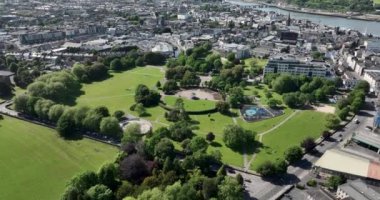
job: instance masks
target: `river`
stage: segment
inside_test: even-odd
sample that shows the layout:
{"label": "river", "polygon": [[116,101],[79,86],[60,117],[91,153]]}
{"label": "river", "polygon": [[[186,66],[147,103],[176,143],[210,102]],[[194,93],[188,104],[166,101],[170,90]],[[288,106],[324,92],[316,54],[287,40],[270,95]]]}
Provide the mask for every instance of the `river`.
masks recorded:
{"label": "river", "polygon": [[[357,30],[363,33],[371,34],[376,36],[380,36],[380,22],[360,20],[356,19],[352,19],[340,17],[328,16],[319,15],[315,14],[301,13],[289,11],[274,7],[267,7],[265,8],[255,8],[265,11],[272,11],[276,12],[280,14],[287,15],[290,13],[291,18],[298,19],[305,19],[315,23],[322,24],[333,27],[339,26],[341,28],[346,29]],[[245,6],[257,5],[258,4],[252,3],[243,2],[236,0],[227,0],[227,2],[240,5]]]}

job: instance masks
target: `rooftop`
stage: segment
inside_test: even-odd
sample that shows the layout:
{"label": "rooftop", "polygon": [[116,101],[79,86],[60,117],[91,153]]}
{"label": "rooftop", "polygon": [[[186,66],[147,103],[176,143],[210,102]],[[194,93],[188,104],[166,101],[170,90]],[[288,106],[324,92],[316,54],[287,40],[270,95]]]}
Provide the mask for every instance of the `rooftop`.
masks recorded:
{"label": "rooftop", "polygon": [[380,164],[363,157],[346,152],[336,149],[332,149],[326,151],[323,155],[315,164],[316,167],[318,167],[329,170],[357,176],[361,177],[374,179],[376,180],[380,180]]}
{"label": "rooftop", "polygon": [[353,199],[358,200],[380,200],[380,193],[376,191],[370,187],[360,179],[356,179],[358,180],[350,181],[338,187]]}

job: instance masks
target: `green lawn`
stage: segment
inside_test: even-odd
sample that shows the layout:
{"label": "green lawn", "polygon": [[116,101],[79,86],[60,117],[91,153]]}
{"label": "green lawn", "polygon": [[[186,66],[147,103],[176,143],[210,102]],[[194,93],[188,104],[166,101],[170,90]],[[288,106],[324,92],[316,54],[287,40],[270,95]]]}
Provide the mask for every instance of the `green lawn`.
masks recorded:
{"label": "green lawn", "polygon": [[138,67],[131,70],[119,73],[111,73],[112,77],[106,80],[100,82],[96,82],[89,84],[84,84],[82,90],[84,94],[77,98],[77,105],[85,105],[93,107],[98,106],[107,106],[110,110],[112,112],[116,110],[122,110],[126,112],[130,112],[129,107],[134,104],[134,95],[136,87],[140,84],[144,84],[151,88],[155,87],[155,85],[159,80],[163,79],[164,75],[158,67]]}
{"label": "green lawn", "polygon": [[32,200],[45,200],[58,199],[62,193],[68,180],[75,175],[86,170],[93,170],[97,171],[101,165],[107,162],[111,162],[116,158],[118,150],[111,146],[90,140],[86,139],[75,141],[67,141],[60,138],[55,131],[47,128],[11,118],[6,117],[0,123],[0,199],[23,200],[27,199]]}
{"label": "green lawn", "polygon": [[210,114],[210,116],[206,115],[191,115],[192,119],[199,122],[199,129],[195,131],[199,136],[205,137],[208,132],[213,132],[216,137],[213,144],[209,147],[209,151],[218,150],[221,152],[223,162],[236,166],[243,167],[244,162],[243,161],[243,157],[242,152],[237,152],[225,146],[225,145],[222,139],[223,137],[223,130],[225,126],[230,124],[234,124],[233,118],[218,113]]}
{"label": "green lawn", "polygon": [[380,0],[373,0],[375,4],[376,5],[380,5]]}
{"label": "green lawn", "polygon": [[[265,95],[264,91],[265,89],[269,91],[271,91],[268,87],[268,86],[264,84],[261,84],[257,86],[249,86],[244,90],[244,94],[250,96],[252,96],[254,92],[255,91],[256,91],[258,95],[257,94],[256,98],[259,98],[259,102],[263,105],[267,105],[268,98]],[[275,92],[271,92],[272,96],[271,98],[273,98],[281,101],[282,103],[282,96],[279,94]]]}
{"label": "green lawn", "polygon": [[307,137],[310,136],[314,138],[318,138],[325,129],[324,123],[326,123],[325,118],[326,114],[318,112],[312,111],[300,111],[288,121],[277,129],[263,136],[263,147],[260,148],[258,153],[253,163],[252,164],[251,169],[255,170],[259,164],[267,160],[271,160],[273,161],[279,158],[282,158],[284,153],[286,149],[292,146],[299,145],[302,140]]}
{"label": "green lawn", "polygon": [[[216,102],[208,100],[192,100],[184,98],[182,98],[184,102],[185,110],[188,111],[196,111],[209,110],[215,108],[215,106]],[[164,101],[167,105],[172,106],[176,105],[175,104],[175,101],[179,98],[175,96],[166,96],[164,97]]]}

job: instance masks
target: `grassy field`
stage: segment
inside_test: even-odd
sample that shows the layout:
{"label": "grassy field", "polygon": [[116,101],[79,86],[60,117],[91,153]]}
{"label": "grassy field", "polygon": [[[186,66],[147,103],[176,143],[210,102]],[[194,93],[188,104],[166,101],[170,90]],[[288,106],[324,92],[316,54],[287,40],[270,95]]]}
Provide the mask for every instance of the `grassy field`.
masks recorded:
{"label": "grassy field", "polygon": [[273,161],[279,158],[282,158],[285,151],[289,147],[297,145],[298,146],[303,139],[309,136],[314,138],[318,138],[321,134],[325,128],[324,124],[326,123],[325,118],[326,114],[318,112],[312,111],[300,111],[288,121],[277,129],[263,136],[263,147],[259,149],[259,151],[251,167],[254,171],[260,163],[261,163],[267,160],[271,160]]}
{"label": "grassy field", "polygon": [[63,191],[68,180],[74,175],[87,170],[93,170],[97,171],[101,165],[107,162],[112,162],[116,157],[118,150],[114,147],[87,139],[76,141],[67,141],[59,138],[55,131],[47,128],[11,118],[5,117],[0,123],[0,199],[25,200],[23,199],[36,200],[45,200],[58,199]]}
{"label": "grassy field", "polygon": [[112,77],[106,80],[89,84],[84,84],[82,90],[84,94],[77,98],[77,105],[85,105],[93,107],[98,106],[107,106],[110,110],[112,112],[116,110],[122,110],[126,112],[130,112],[129,110],[130,106],[134,104],[134,95],[136,87],[140,84],[144,84],[151,88],[155,87],[155,85],[159,80],[163,79],[164,73],[157,67],[139,67],[131,70],[119,73],[111,73]]}
{"label": "grassy field", "polygon": [[[207,110],[215,108],[215,104],[216,102],[208,100],[192,100],[184,98],[182,98],[184,102],[185,110],[188,111],[198,111]],[[173,96],[166,96],[164,97],[164,101],[167,105],[172,106],[174,106],[175,102],[178,98],[179,97]]]}
{"label": "grassy field", "polygon": [[199,129],[195,131],[198,135],[204,137],[209,132],[213,132],[216,137],[213,144],[209,147],[209,151],[218,150],[221,152],[223,162],[233,165],[243,167],[244,162],[243,161],[243,156],[242,152],[234,151],[230,148],[226,147],[222,139],[223,137],[223,130],[225,126],[231,124],[235,124],[232,118],[228,116],[223,115],[219,113],[214,113],[209,115],[211,116],[205,115],[193,115],[190,117],[194,120],[199,122]]}

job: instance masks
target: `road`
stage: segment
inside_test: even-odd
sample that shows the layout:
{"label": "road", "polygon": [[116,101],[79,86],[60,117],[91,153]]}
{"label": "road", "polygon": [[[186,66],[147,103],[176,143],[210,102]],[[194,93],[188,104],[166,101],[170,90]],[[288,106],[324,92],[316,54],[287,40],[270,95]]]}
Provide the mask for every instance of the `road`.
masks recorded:
{"label": "road", "polygon": [[270,180],[264,180],[260,177],[246,173],[241,173],[245,181],[246,199],[261,199],[266,200],[273,199],[277,199],[295,184],[301,182],[305,182],[312,176],[312,166],[326,150],[334,148],[342,148],[344,143],[351,137],[354,132],[365,129],[365,127],[372,124],[372,118],[375,112],[371,102],[375,99],[366,99],[366,109],[361,111],[355,118],[361,123],[357,124],[353,120],[343,128],[337,132],[329,139],[324,141],[315,148],[315,152],[312,154],[305,154],[302,160],[293,165],[288,167],[287,174],[273,178]]}

